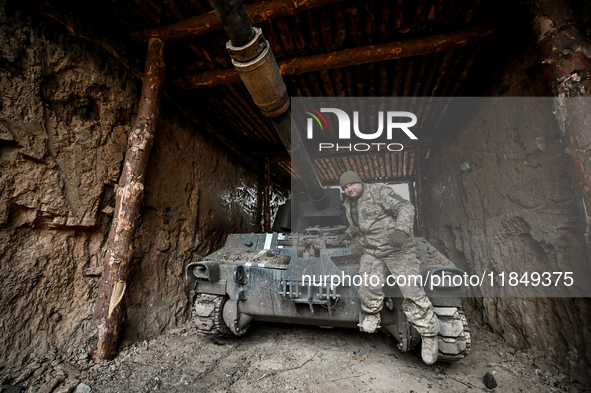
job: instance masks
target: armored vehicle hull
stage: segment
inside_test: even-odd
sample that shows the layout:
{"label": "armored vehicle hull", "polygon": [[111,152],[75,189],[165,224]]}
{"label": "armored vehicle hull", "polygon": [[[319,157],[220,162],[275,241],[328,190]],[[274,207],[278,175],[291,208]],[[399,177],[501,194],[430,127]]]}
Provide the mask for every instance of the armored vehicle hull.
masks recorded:
{"label": "armored vehicle hull", "polygon": [[[358,328],[365,315],[361,309],[357,288],[364,278],[359,275],[359,253],[355,243],[342,245],[337,243],[337,235],[313,227],[302,234],[283,235],[279,233],[230,235],[224,247],[198,262],[189,264],[186,269],[187,280],[197,282],[193,319],[202,333],[244,335],[252,321],[280,322],[328,327]],[[440,321],[439,348],[439,361],[457,361],[466,356],[470,350],[471,340],[466,318],[461,308],[461,296],[465,288],[453,285],[453,279],[435,280],[437,286],[426,285],[425,289],[434,307]],[[385,305],[381,315],[381,330],[391,334],[399,342],[398,347],[401,351],[409,351],[420,343],[421,337],[409,323],[401,307],[403,298],[395,285],[384,285]],[[426,284],[432,276],[448,277],[463,276],[463,271],[454,267],[452,263],[423,238],[416,237],[417,257],[421,263],[421,276]]]}

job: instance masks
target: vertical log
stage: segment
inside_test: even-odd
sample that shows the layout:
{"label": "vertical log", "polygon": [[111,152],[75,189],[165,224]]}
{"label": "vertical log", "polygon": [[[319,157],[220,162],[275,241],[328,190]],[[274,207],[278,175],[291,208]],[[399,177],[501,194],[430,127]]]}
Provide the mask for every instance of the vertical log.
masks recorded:
{"label": "vertical log", "polygon": [[565,149],[567,165],[570,177],[586,228],[584,233],[588,246],[590,241],[591,189],[591,130],[589,126],[591,119],[589,100],[574,97],[591,97],[591,47],[584,40],[577,28],[575,18],[569,6],[562,0],[535,0],[533,6],[534,32],[538,38],[539,51],[553,92],[555,96],[555,112]]}
{"label": "vertical log", "polygon": [[269,193],[270,185],[270,160],[267,155],[264,159],[264,171],[263,194],[263,212],[264,232],[269,233],[271,229],[270,222],[270,197]]}
{"label": "vertical log", "polygon": [[415,162],[415,183],[416,191],[413,186],[412,192],[416,192],[416,202],[415,206],[416,212],[415,218],[416,222],[415,232],[417,236],[428,238],[428,230],[427,225],[428,225],[425,214],[427,209],[425,199],[425,191],[423,186],[422,171],[421,169],[423,161],[427,158],[423,149],[417,148]]}
{"label": "vertical log", "polygon": [[412,205],[415,206],[415,213],[413,229],[413,235],[415,236],[419,236],[419,232],[418,215],[419,215],[417,203],[415,196],[415,182],[411,181],[408,183],[409,195],[409,199]]}
{"label": "vertical log", "polygon": [[112,359],[116,353],[118,336],[123,314],[123,298],[125,294],[133,255],[133,241],[138,222],[144,187],[145,175],[148,159],[154,138],[155,124],[158,117],[162,83],[164,79],[165,64],[164,59],[164,43],[159,39],[153,38],[149,41],[138,115],[133,128],[129,135],[127,148],[116,197],[116,205],[107,245],[107,251],[105,255],[104,268],[99,286],[97,303],[90,330],[91,357],[95,359]]}

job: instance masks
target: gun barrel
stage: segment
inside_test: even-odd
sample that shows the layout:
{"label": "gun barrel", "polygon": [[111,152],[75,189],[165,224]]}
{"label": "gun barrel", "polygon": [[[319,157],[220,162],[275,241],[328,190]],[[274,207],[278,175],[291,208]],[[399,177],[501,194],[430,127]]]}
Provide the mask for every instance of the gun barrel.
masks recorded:
{"label": "gun barrel", "polygon": [[269,44],[260,29],[253,27],[247,15],[241,0],[211,0],[212,5],[230,39],[226,46],[232,59],[233,64],[254,101],[265,116],[269,117],[292,160],[292,164],[296,169],[302,179],[310,198],[318,210],[326,209],[330,204],[325,191],[320,181],[298,131],[291,121],[290,102],[286,87]]}

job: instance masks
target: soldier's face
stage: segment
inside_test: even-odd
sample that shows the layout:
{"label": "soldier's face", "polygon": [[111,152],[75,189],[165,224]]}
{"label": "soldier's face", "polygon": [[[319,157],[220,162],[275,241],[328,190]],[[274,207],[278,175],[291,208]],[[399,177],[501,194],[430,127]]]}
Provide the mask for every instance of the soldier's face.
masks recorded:
{"label": "soldier's face", "polygon": [[346,185],[345,185],[343,189],[344,193],[348,196],[355,199],[355,198],[359,197],[360,194],[362,190],[362,184],[360,183],[350,183]]}

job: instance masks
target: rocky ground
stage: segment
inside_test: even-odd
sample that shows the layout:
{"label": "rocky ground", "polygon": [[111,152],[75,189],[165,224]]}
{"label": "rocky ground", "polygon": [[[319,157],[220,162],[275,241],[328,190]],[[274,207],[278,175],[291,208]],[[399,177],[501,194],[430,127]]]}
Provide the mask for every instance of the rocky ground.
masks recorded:
{"label": "rocky ground", "polygon": [[[255,324],[247,335],[241,338],[229,338],[208,336],[198,333],[192,325],[169,331],[149,341],[123,345],[118,356],[112,361],[93,362],[80,349],[71,354],[49,353],[22,364],[3,364],[0,369],[1,392],[51,393],[128,392],[252,392],[261,391],[284,392],[414,392],[418,393],[455,392],[566,392],[573,393],[590,389],[577,383],[545,361],[539,353],[516,351],[504,344],[500,338],[483,327],[470,323],[473,334],[472,352],[462,361],[450,364],[423,365],[417,353],[402,353],[397,350],[393,338],[381,333],[371,335],[345,329],[326,329],[276,324]],[[487,389],[482,379],[489,372],[498,386],[493,389]],[[14,389],[19,385],[26,389]]]}

